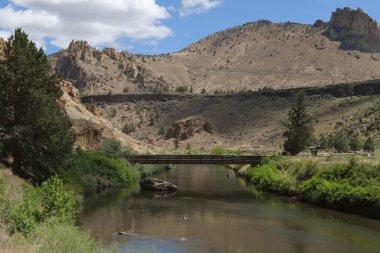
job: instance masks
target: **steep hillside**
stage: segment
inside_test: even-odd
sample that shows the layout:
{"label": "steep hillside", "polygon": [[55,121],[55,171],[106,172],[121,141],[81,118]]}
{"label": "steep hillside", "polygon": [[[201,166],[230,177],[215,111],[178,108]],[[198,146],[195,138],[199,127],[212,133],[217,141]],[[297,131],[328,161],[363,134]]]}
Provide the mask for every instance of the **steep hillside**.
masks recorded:
{"label": "steep hillside", "polygon": [[80,90],[82,94],[101,94],[144,91],[151,91],[158,88],[163,89],[166,84],[159,76],[154,74],[137,63],[131,55],[127,51],[117,52],[113,49],[107,48],[101,51],[91,47],[86,41],[72,41],[68,48],[50,56],[49,59],[53,67],[63,78],[72,82]]}
{"label": "steep hillside", "polygon": [[[179,135],[181,139],[180,149],[184,150],[189,143],[194,150],[204,149],[209,150],[219,145],[227,149],[266,153],[281,151],[283,140],[282,136],[284,129],[282,125],[293,102],[296,91],[289,93],[285,90],[266,93],[255,93],[203,96],[199,95],[179,97],[174,96],[166,101],[151,100],[142,98],[134,100],[126,98],[124,102],[118,96],[103,97],[95,102],[102,111],[104,117],[121,130],[125,124],[133,124],[136,129],[129,134],[134,138],[146,143],[150,143],[157,146],[162,151],[174,151],[174,136]],[[376,91],[376,95],[357,95],[350,92],[345,93],[341,87],[334,92],[329,91],[325,87],[318,92],[307,92],[312,95],[307,96],[308,111],[315,117],[315,128],[317,138],[321,134],[328,135],[337,129],[344,128],[349,132],[358,131],[364,136],[371,134],[378,137],[380,130],[380,92]],[[374,87],[379,82],[373,82]]]}
{"label": "steep hillside", "polygon": [[87,43],[81,42],[72,43],[69,48],[50,57],[52,64],[66,79],[70,80],[84,93],[89,94],[122,93],[124,87],[128,87],[127,92],[154,91],[172,91],[179,86],[193,87],[194,92],[199,93],[204,87],[206,92],[249,89],[255,90],[265,87],[271,87],[277,89],[294,87],[321,86],[329,84],[369,80],[380,78],[380,35],[377,23],[360,9],[356,10],[346,8],[335,11],[329,22],[318,21],[313,25],[290,23],[273,23],[269,21],[261,21],[250,23],[210,35],[179,52],[157,56],[134,55],[124,52],[118,53],[111,49],[99,51],[90,47]]}
{"label": "steep hillside", "polygon": [[210,36],[192,45],[180,52],[169,55],[156,57],[144,57],[147,64],[143,64],[141,56],[139,63],[157,74],[161,74],[166,81],[175,85],[192,86],[198,93],[203,87],[208,91],[219,89],[224,90],[257,89],[265,87],[272,87],[276,89],[295,87],[318,86],[329,84],[375,79],[380,77],[380,54],[374,52],[380,49],[380,38],[377,23],[360,10],[356,11],[347,8],[343,10],[338,9],[333,15],[329,23],[318,21],[313,26],[293,23],[284,23],[278,24],[267,21],[260,21],[233,28]]}
{"label": "steep hillside", "polygon": [[111,138],[119,140],[124,147],[127,147],[132,150],[139,153],[150,153],[154,152],[154,148],[135,140],[131,137],[125,134],[113,126],[105,119],[101,116],[101,112],[94,107],[89,107],[90,110],[80,103],[79,92],[70,82],[62,81],[60,86],[63,91],[63,95],[58,102],[69,117],[73,125],[72,128],[76,138],[76,144],[82,147],[82,149],[91,150],[99,148],[103,139],[106,138]]}

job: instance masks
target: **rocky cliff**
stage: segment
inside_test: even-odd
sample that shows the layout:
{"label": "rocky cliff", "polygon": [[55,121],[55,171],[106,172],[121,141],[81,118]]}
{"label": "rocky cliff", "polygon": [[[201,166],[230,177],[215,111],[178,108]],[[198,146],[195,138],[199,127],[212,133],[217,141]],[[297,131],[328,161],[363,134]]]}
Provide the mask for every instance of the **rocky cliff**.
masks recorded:
{"label": "rocky cliff", "polygon": [[213,132],[211,124],[206,120],[200,117],[194,117],[194,116],[176,122],[173,127],[169,128],[166,132],[165,137],[164,135],[165,139],[166,140],[178,137],[181,141],[189,139],[195,135],[196,134],[200,134],[204,132],[207,133],[211,134]]}
{"label": "rocky cliff", "polygon": [[326,34],[329,38],[333,40],[340,41],[341,43],[340,47],[343,49],[364,51],[365,52],[380,52],[380,31],[377,22],[375,21],[365,13],[364,13],[362,9],[353,10],[349,8],[340,9],[338,8],[332,15]]}
{"label": "rocky cliff", "polygon": [[70,81],[79,89],[81,93],[88,95],[93,94],[103,94],[142,91],[151,91],[165,88],[166,84],[159,76],[156,76],[136,62],[133,57],[127,51],[118,52],[111,48],[107,48],[101,51],[91,47],[86,41],[72,41],[68,48],[50,56],[49,57],[52,67],[57,73],[61,74],[63,78]]}
{"label": "rocky cliff", "polygon": [[3,50],[5,46],[5,40],[1,38],[0,39],[0,60],[4,58],[4,55]]}
{"label": "rocky cliff", "polygon": [[79,91],[71,83],[66,81],[61,81],[60,86],[63,91],[63,95],[58,101],[71,120],[73,125],[72,128],[76,138],[76,144],[87,150],[95,149],[100,147],[101,143],[104,138],[113,138],[119,140],[124,147],[127,147],[138,153],[151,153],[155,151],[153,147],[144,144],[123,133],[108,122],[108,121],[97,114],[95,109],[93,112],[88,111],[85,106],[80,103]]}

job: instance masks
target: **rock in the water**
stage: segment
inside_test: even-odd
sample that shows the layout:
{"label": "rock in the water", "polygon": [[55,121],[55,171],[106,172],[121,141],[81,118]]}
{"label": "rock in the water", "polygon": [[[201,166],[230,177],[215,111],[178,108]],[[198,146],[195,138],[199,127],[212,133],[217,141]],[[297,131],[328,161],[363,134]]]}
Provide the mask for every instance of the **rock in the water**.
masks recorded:
{"label": "rock in the water", "polygon": [[172,169],[173,169],[173,165],[169,164],[165,166],[165,170],[168,171]]}
{"label": "rock in the water", "polygon": [[169,182],[161,180],[154,178],[150,179],[146,179],[140,180],[140,185],[143,190],[160,191],[172,191],[177,190],[177,186]]}

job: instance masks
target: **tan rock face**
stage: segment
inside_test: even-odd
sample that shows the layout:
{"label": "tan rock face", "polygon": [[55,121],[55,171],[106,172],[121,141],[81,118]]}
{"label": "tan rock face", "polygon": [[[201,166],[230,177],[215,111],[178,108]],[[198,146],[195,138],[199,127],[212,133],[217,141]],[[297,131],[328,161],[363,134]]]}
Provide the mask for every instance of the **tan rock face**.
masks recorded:
{"label": "tan rock face", "polygon": [[330,39],[342,42],[341,48],[346,49],[355,49],[360,51],[369,52],[380,52],[380,33],[379,28],[377,22],[372,19],[365,13],[361,9],[353,10],[349,8],[340,9],[338,8],[332,15],[328,29],[326,33]]}
{"label": "tan rock face", "polygon": [[131,55],[127,51],[117,52],[115,49],[107,48],[102,51],[93,48],[85,41],[72,41],[67,49],[59,52],[49,57],[51,63],[56,72],[62,75],[64,79],[71,81],[83,94],[96,94],[123,93],[126,87],[130,91],[142,90],[149,91],[155,90],[165,84],[164,80],[153,74],[148,70],[137,63]]}
{"label": "tan rock face", "polygon": [[198,117],[193,117],[188,119],[187,119],[176,122],[174,126],[166,131],[165,138],[166,140],[178,137],[182,140],[186,140],[192,137],[196,134],[199,134],[203,132],[212,133],[212,127],[210,123],[202,118]]}
{"label": "tan rock face", "polygon": [[0,39],[0,60],[3,59],[4,59],[4,53],[3,51],[5,47],[5,40],[1,38]]}
{"label": "tan rock face", "polygon": [[71,120],[72,124],[72,129],[76,137],[76,143],[84,149],[87,150],[91,150],[99,148],[103,139],[108,138],[106,139],[113,138],[118,140],[121,142],[122,146],[130,148],[136,152],[141,153],[151,153],[155,151],[153,148],[140,142],[125,134],[113,126],[105,119],[100,116],[100,109],[94,106],[91,111],[87,110],[85,106],[80,103],[79,91],[69,81],[63,81],[59,84],[63,92],[62,96],[58,101],[58,102]]}

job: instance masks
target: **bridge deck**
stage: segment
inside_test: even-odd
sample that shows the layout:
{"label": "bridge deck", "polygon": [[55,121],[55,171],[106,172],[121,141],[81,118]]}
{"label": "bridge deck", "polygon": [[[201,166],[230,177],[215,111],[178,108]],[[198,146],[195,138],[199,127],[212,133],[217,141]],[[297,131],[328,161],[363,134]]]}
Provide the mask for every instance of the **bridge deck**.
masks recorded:
{"label": "bridge deck", "polygon": [[125,157],[127,161],[132,163],[149,164],[252,164],[257,165],[263,160],[264,156],[234,156],[212,155],[130,155]]}

